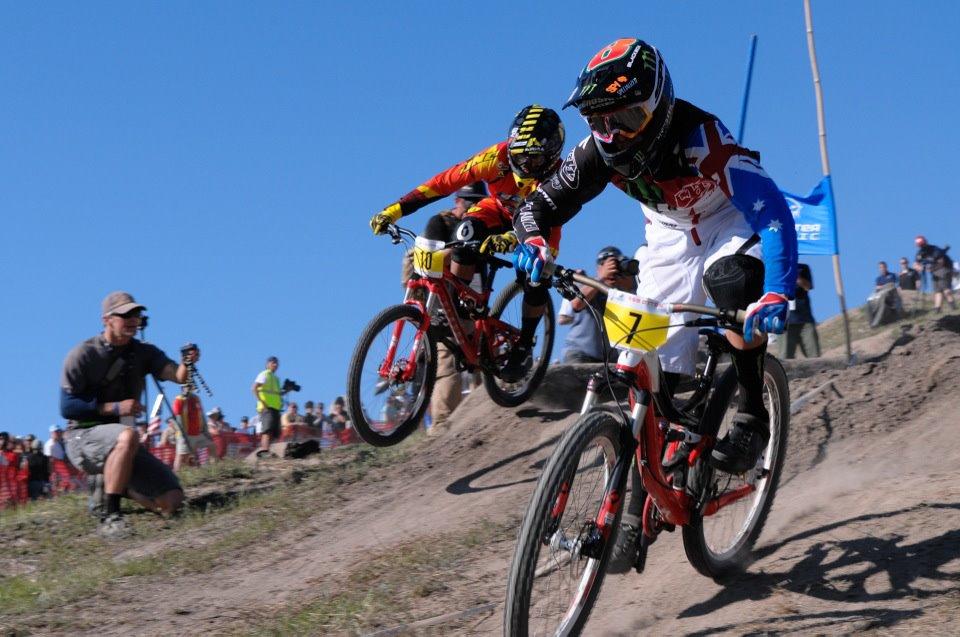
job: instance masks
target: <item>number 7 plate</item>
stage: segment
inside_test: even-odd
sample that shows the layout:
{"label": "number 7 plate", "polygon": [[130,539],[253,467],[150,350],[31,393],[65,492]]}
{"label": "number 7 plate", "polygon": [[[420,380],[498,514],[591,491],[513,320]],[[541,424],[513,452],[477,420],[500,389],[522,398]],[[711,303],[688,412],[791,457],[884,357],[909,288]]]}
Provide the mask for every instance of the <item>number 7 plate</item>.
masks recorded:
{"label": "number 7 plate", "polygon": [[610,290],[604,310],[604,321],[610,344],[614,348],[642,353],[652,351],[664,344],[668,338],[669,314],[654,302],[619,290]]}

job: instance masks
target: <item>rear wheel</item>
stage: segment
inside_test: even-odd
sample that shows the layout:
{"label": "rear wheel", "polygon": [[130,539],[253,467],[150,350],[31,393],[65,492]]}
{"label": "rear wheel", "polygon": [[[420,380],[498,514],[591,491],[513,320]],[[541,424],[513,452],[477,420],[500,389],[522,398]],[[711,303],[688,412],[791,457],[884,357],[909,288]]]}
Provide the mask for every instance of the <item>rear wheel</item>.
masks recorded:
{"label": "rear wheel", "polygon": [[[687,557],[699,573],[717,579],[744,569],[748,563],[753,546],[762,529],[774,500],[787,446],[789,423],[789,392],[787,378],[780,361],[768,354],[765,359],[764,382],[764,398],[770,417],[770,439],[756,466],[745,474],[731,475],[714,469],[705,461],[699,462],[695,474],[698,485],[715,499],[753,486],[751,493],[721,508],[711,515],[694,514],[689,524],[683,527],[683,542]],[[732,366],[721,379],[709,407],[720,422],[718,437],[728,428],[736,409],[736,380]]]}
{"label": "rear wheel", "polygon": [[[545,375],[552,354],[555,332],[555,316],[552,301],[548,296],[544,311],[535,333],[528,370],[517,382],[511,383],[488,371],[483,372],[484,384],[492,400],[499,405],[507,407],[515,407],[529,399],[539,386]],[[505,361],[522,325],[522,310],[523,288],[521,283],[513,281],[498,295],[491,309],[491,316],[501,320],[516,329],[501,336],[505,340],[504,347],[496,343],[492,345],[494,350],[503,350],[493,362],[494,367],[500,367]]]}
{"label": "rear wheel", "polygon": [[[353,354],[348,372],[347,395],[351,418],[357,432],[364,441],[375,446],[388,446],[397,444],[416,430],[428,406],[436,376],[437,357],[436,344],[427,330],[422,329],[424,320],[420,309],[412,305],[397,305],[385,309],[373,319],[363,332]],[[412,362],[413,371],[408,379],[403,376]],[[396,338],[395,349],[390,345]]]}
{"label": "rear wheel", "polygon": [[[621,449],[618,422],[605,412],[591,412],[579,419],[564,435],[548,462],[526,511],[509,574],[504,621],[504,633],[510,636],[577,634],[581,631],[598,596],[615,536],[615,530],[606,542],[601,538],[595,523]],[[611,529],[619,527],[619,511]]]}

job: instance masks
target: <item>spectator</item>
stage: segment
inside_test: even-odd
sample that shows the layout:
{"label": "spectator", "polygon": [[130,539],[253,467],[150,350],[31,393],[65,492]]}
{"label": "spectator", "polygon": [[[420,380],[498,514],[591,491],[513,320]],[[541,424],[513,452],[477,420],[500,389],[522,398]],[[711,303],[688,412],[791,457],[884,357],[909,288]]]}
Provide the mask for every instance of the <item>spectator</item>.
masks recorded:
{"label": "spectator", "polygon": [[779,339],[781,343],[781,357],[787,359],[795,358],[797,345],[799,347],[806,358],[819,357],[821,353],[815,319],[812,314],[812,308],[809,297],[809,291],[813,289],[812,273],[808,264],[798,263],[798,277],[795,292],[795,307],[788,314],[785,334]]}
{"label": "spectator", "polygon": [[265,369],[256,377],[252,390],[257,400],[257,410],[260,420],[261,445],[257,455],[263,457],[269,455],[269,446],[272,441],[280,436],[280,410],[282,406],[283,394],[276,372],[279,366],[279,362],[277,356],[270,356],[267,360]]}
{"label": "spectator", "polygon": [[0,466],[19,467],[20,459],[20,455],[14,450],[17,442],[15,438],[10,437],[5,431],[0,438]]}
{"label": "spectator", "polygon": [[201,402],[195,391],[195,387],[190,382],[183,384],[181,394],[174,399],[173,406],[173,413],[179,420],[179,427],[176,427],[176,452],[173,469],[177,473],[184,464],[189,464],[194,458],[199,465],[200,458],[199,453],[200,449],[206,449],[208,462],[216,462],[218,458],[217,448],[212,436],[208,423],[205,419]]}
{"label": "spectator", "polygon": [[348,415],[345,409],[345,402],[343,396],[338,396],[332,403],[331,411],[327,419],[330,424],[332,431],[338,434],[346,429],[350,425]]}
{"label": "spectator", "polygon": [[63,461],[66,457],[66,449],[63,437],[63,429],[58,425],[51,425],[49,429],[51,436],[44,446],[44,454],[50,458]]}
{"label": "spectator", "polygon": [[[430,409],[431,425],[427,434],[433,436],[446,432],[449,428],[449,418],[462,400],[462,383],[460,374],[456,367],[456,358],[447,346],[441,343],[437,348],[437,369],[436,378],[431,396]],[[453,208],[441,212],[431,217],[427,222],[423,235],[427,239],[445,242],[456,240],[456,230],[460,222],[472,206],[487,196],[485,184],[480,181],[456,190]],[[408,252],[404,257],[400,283],[405,286],[410,277],[413,276],[412,252]],[[445,250],[445,267],[449,267],[451,251]]]}
{"label": "spectator", "polygon": [[28,471],[28,495],[31,500],[36,500],[42,497],[49,497],[50,493],[50,459],[44,454],[42,449],[43,445],[39,440],[34,440],[29,451],[25,455],[25,460]]}
{"label": "spectator", "polygon": [[879,273],[875,280],[875,291],[868,299],[867,308],[870,318],[870,326],[875,328],[896,320],[902,316],[902,304],[896,286],[898,279],[893,273],[889,272],[885,261],[880,261],[878,265]]}
{"label": "spectator", "polygon": [[914,312],[918,310],[920,305],[920,290],[922,265],[918,262],[914,262],[912,267],[906,257],[901,257],[899,261],[900,270],[898,274],[898,287],[904,306],[909,307]]}
{"label": "spectator", "polygon": [[294,426],[298,426],[303,424],[301,416],[298,412],[298,405],[294,402],[290,402],[288,404],[287,411],[281,416],[281,437],[285,439],[290,437]]}
{"label": "spectator", "polygon": [[217,435],[221,433],[228,433],[233,430],[232,426],[227,422],[221,408],[218,406],[207,412],[207,428],[209,433],[213,435]]}
{"label": "spectator", "polygon": [[916,236],[915,243],[918,249],[916,259],[932,276],[934,296],[934,312],[941,313],[944,298],[948,299],[951,309],[956,310],[956,302],[952,291],[953,263],[947,253],[949,246],[942,248],[927,242],[924,235]]}
{"label": "spectator", "polygon": [[239,421],[238,429],[239,433],[247,434],[251,433],[251,430],[248,416],[242,416]]}
{"label": "spectator", "polygon": [[172,446],[176,445],[177,434],[178,428],[176,418],[170,416],[166,421],[166,427],[161,434],[159,444],[162,446]]}
{"label": "spectator", "polygon": [[[604,346],[603,337],[594,320],[591,312],[586,310],[588,304],[602,316],[607,296],[595,288],[584,285],[581,290],[587,302],[577,299],[563,301],[558,314],[558,324],[571,326],[564,343],[562,357],[563,363],[602,363]],[[632,290],[634,286],[634,278],[620,268],[625,259],[620,249],[614,246],[606,246],[597,255],[595,277],[609,286],[626,291]],[[611,360],[616,358],[616,350],[610,348]]]}
{"label": "spectator", "polygon": [[106,537],[124,536],[130,530],[120,512],[120,498],[127,495],[150,510],[166,515],[172,515],[182,504],[184,495],[178,480],[170,469],[141,446],[132,425],[144,409],[137,398],[143,394],[146,373],[159,379],[184,383],[190,378],[187,364],[197,360],[200,352],[195,348],[183,353],[184,358],[178,366],[158,348],[135,339],[144,307],[125,292],[112,292],[102,302],[103,332],[77,345],[66,357],[61,378],[61,415],[78,423],[66,436],[66,452],[73,465],[90,474],[103,474],[106,500],[106,515],[98,531]]}
{"label": "spectator", "polygon": [[303,424],[309,427],[314,427],[316,423],[316,417],[314,413],[314,402],[309,400],[305,402],[304,411],[302,416],[302,420]]}

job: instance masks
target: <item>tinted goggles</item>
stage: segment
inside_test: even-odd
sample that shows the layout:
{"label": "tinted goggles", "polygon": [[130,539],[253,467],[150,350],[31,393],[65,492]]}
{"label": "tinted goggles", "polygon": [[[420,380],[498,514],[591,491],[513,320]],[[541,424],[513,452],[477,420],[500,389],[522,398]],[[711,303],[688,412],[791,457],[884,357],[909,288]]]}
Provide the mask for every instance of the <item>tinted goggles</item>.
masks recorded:
{"label": "tinted goggles", "polygon": [[517,153],[511,154],[510,158],[513,169],[523,177],[538,176],[549,167],[550,159],[546,154],[535,154]]}
{"label": "tinted goggles", "polygon": [[635,104],[613,112],[589,114],[584,117],[595,138],[604,143],[613,143],[617,135],[631,140],[641,133],[649,124],[653,117],[653,113],[646,108],[644,104]]}

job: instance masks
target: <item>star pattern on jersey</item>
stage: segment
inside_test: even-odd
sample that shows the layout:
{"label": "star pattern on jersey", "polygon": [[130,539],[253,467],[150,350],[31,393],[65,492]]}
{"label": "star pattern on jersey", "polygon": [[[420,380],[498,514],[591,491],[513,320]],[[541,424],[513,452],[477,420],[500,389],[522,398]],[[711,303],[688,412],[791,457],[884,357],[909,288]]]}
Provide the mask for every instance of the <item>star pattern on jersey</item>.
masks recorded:
{"label": "star pattern on jersey", "polygon": [[782,224],[779,220],[775,219],[770,222],[768,229],[773,232],[778,232],[782,229]]}
{"label": "star pattern on jersey", "polygon": [[753,211],[757,213],[762,211],[766,204],[764,200],[758,198],[753,205]]}

